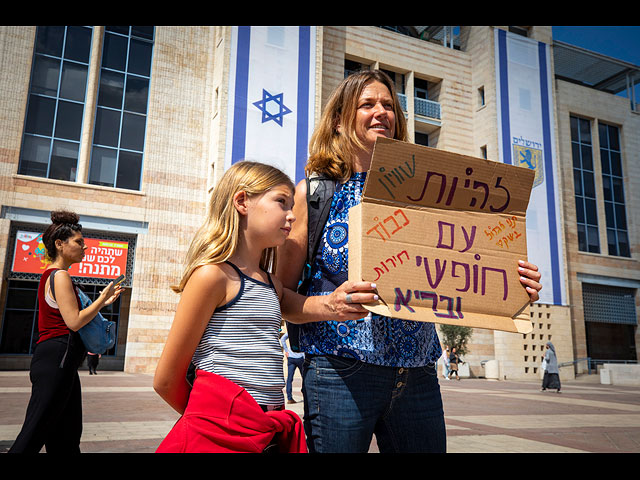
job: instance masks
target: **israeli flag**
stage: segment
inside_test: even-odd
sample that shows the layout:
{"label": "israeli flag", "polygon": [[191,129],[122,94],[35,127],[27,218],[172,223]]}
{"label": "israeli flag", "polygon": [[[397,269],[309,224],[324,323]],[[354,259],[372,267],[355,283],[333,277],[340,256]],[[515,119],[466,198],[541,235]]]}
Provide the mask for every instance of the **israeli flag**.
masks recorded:
{"label": "israeli flag", "polygon": [[500,162],[530,168],[536,172],[533,188],[527,214],[528,259],[538,266],[542,276],[541,281],[543,288],[540,293],[540,302],[555,305],[567,305],[559,194],[558,168],[555,148],[554,113],[550,64],[550,50],[547,44],[502,30],[495,29],[495,40],[498,127]]}
{"label": "israeli flag", "polygon": [[232,26],[227,135],[227,145],[225,155],[225,169],[240,160],[252,160],[273,165],[282,169],[296,182],[304,178],[304,168],[308,155],[308,145],[314,126],[315,96],[315,67],[316,28],[312,26]]}

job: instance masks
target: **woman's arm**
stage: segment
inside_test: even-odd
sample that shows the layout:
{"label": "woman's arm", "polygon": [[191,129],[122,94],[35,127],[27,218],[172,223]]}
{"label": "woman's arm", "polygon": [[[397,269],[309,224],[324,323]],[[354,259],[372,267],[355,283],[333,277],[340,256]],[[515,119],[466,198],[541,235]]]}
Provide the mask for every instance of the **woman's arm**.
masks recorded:
{"label": "woman's arm", "polygon": [[53,278],[55,295],[55,299],[62,317],[68,328],[74,331],[77,331],[91,321],[103,307],[112,303],[118,298],[123,289],[120,285],[114,287],[112,282],[107,285],[101,292],[99,296],[91,305],[84,309],[79,308],[71,278],[68,272],[64,270],[58,270]]}
{"label": "woman's arm", "polygon": [[295,191],[293,213],[296,218],[292,225],[292,229],[284,245],[278,248],[278,259],[276,267],[276,275],[282,282],[285,287],[295,291],[301,278],[306,261],[308,240],[308,217],[306,196],[307,192],[306,180],[302,180],[297,185]]}
{"label": "woman's arm", "polygon": [[216,265],[206,265],[196,269],[189,279],[182,293],[168,337],[155,372],[153,386],[155,391],[173,408],[179,413],[183,415],[189,397],[190,387],[186,380],[186,374],[195,350],[216,307],[225,301],[227,278],[221,268]]}

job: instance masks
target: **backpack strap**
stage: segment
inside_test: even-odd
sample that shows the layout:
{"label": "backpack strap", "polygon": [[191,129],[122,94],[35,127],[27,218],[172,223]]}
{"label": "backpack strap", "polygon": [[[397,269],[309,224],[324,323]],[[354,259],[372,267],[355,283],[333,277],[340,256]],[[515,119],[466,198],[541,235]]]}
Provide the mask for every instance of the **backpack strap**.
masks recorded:
{"label": "backpack strap", "polygon": [[306,294],[311,272],[311,266],[314,260],[318,250],[322,236],[323,231],[329,215],[331,203],[337,186],[337,181],[328,177],[315,174],[306,178],[307,186],[308,240],[307,256],[301,282],[298,289],[299,293]]}
{"label": "backpack strap", "polygon": [[[311,278],[311,266],[318,250],[322,236],[323,231],[330,212],[330,208],[334,193],[337,187],[337,183],[334,179],[321,175],[314,174],[306,178],[307,190],[307,203],[308,221],[307,225],[308,235],[308,241],[307,256],[302,275],[302,279],[297,288],[297,292],[305,295],[308,290]],[[287,322],[287,331],[289,334],[289,342],[291,350],[295,352],[300,352],[299,343],[299,325]]]}

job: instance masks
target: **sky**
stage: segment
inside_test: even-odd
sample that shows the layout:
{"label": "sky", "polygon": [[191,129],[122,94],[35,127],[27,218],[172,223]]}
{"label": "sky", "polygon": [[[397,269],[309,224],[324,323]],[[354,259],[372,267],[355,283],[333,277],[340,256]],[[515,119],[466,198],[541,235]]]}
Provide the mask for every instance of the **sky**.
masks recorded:
{"label": "sky", "polygon": [[[634,64],[640,68],[640,26],[552,26],[553,39],[576,46]],[[640,78],[636,78],[635,92],[636,102],[640,102]],[[619,95],[627,97],[626,89]]]}
{"label": "sky", "polygon": [[610,56],[640,66],[640,26],[552,26],[553,39],[574,45],[596,52]]}

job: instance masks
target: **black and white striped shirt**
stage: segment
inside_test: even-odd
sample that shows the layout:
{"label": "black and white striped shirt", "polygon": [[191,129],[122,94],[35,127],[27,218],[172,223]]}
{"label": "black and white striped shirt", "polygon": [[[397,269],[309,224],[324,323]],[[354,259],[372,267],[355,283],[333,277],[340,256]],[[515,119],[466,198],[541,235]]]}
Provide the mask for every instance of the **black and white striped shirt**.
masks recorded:
{"label": "black and white striped shirt", "polygon": [[284,404],[283,389],[285,385],[283,369],[283,353],[279,341],[279,331],[282,317],[277,294],[269,276],[269,284],[258,281],[244,274],[234,265],[228,262],[240,276],[241,286],[238,295],[224,306],[216,308],[195,351],[192,361],[196,368],[220,375],[242,387],[261,405],[278,406]]}

